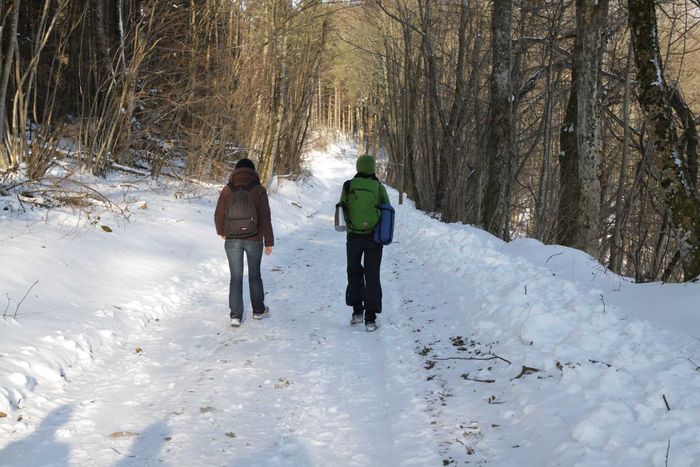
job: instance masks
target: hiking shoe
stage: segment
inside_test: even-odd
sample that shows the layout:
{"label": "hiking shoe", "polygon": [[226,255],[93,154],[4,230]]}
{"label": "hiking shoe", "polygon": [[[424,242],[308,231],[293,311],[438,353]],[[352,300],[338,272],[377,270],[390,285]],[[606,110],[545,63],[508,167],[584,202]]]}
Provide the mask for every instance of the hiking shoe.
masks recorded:
{"label": "hiking shoe", "polygon": [[378,327],[376,323],[377,322],[371,321],[373,322],[369,322],[365,323],[367,333],[368,332],[372,332],[376,331]]}
{"label": "hiking shoe", "polygon": [[255,319],[262,319],[262,318],[265,314],[269,313],[269,307],[265,306],[264,310],[261,312],[254,312],[251,316]]}
{"label": "hiking shoe", "polygon": [[353,313],[350,324],[353,326],[359,324],[361,324],[364,320],[364,318],[363,313]]}
{"label": "hiking shoe", "polygon": [[240,327],[241,323],[241,320],[238,318],[231,318],[231,323],[229,324],[233,327]]}

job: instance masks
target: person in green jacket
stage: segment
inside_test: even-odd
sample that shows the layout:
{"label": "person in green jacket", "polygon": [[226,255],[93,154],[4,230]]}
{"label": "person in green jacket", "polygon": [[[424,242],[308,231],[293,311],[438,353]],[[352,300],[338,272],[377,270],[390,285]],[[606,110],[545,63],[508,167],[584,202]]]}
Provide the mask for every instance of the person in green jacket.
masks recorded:
{"label": "person in green jacket", "polygon": [[383,246],[373,241],[373,231],[380,218],[380,212],[378,208],[379,204],[390,204],[386,189],[376,176],[376,168],[375,159],[369,155],[362,155],[357,160],[356,165],[357,173],[354,178],[344,183],[340,201],[345,208],[347,228],[347,240],[346,244],[348,284],[346,290],[346,304],[353,308],[351,325],[360,324],[364,320],[368,332],[377,330],[376,315],[382,311],[382,291],[380,279],[380,271]]}

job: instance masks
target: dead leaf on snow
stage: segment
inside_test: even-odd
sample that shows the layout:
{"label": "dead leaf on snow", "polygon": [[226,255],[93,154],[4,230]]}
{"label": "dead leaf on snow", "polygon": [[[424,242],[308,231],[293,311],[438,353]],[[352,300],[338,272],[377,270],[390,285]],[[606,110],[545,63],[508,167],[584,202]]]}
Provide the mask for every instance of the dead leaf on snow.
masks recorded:
{"label": "dead leaf on snow", "polygon": [[105,225],[101,225],[101,229],[105,232],[109,233],[113,232],[111,228]]}
{"label": "dead leaf on snow", "polygon": [[119,432],[114,432],[109,435],[110,438],[120,438],[137,436],[140,434],[136,432],[124,431],[117,431]]}

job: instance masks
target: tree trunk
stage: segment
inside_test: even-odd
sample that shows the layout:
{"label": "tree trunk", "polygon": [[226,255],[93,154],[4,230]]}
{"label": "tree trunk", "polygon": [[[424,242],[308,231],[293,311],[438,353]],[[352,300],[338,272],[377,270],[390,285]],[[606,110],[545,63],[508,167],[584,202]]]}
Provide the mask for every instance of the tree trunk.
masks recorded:
{"label": "tree trunk", "polygon": [[513,167],[513,136],[511,67],[512,57],[511,36],[512,14],[512,0],[495,0],[492,15],[492,70],[490,82],[490,109],[488,137],[486,147],[488,170],[486,190],[483,207],[483,225],[487,231],[505,240],[510,239],[509,222]]}
{"label": "tree trunk", "polygon": [[666,206],[671,210],[671,217],[676,233],[677,245],[685,279],[692,280],[700,275],[700,203],[689,177],[686,163],[680,152],[676,130],[671,108],[669,90],[665,82],[659,49],[655,5],[653,0],[629,0],[629,21],[633,44],[639,89],[639,101],[648,125],[648,130],[652,145],[655,151],[655,158],[661,171],[661,185],[664,190]]}
{"label": "tree trunk", "polygon": [[628,53],[626,67],[626,75],[624,92],[623,111],[623,140],[622,157],[616,197],[614,227],[610,250],[610,261],[609,266],[611,270],[619,274],[622,272],[622,260],[623,252],[621,238],[622,222],[625,215],[623,211],[624,202],[623,197],[627,173],[627,165],[629,156],[630,140],[630,124],[629,120],[631,93],[632,72],[633,60],[634,56],[633,52],[632,43],[630,42],[628,48]]}
{"label": "tree trunk", "polygon": [[[599,167],[602,150],[600,93],[601,89],[601,65],[606,43],[606,30],[609,0],[600,0],[593,2],[586,0],[576,0],[577,33],[575,41],[572,77],[572,85],[567,112],[561,134],[561,151],[560,155],[562,192],[558,221],[559,227],[559,243],[581,249],[597,257],[600,219],[600,196]],[[576,149],[572,151],[575,140]]]}
{"label": "tree trunk", "polygon": [[[14,9],[12,15],[10,30],[8,37],[7,49],[0,58],[5,60],[2,64],[2,70],[0,74],[0,151],[5,152],[4,142],[6,123],[6,105],[7,91],[10,73],[17,46],[17,32],[21,0],[15,0],[13,5]],[[6,158],[2,153],[3,166],[6,161],[9,168],[14,165],[8,153]]]}

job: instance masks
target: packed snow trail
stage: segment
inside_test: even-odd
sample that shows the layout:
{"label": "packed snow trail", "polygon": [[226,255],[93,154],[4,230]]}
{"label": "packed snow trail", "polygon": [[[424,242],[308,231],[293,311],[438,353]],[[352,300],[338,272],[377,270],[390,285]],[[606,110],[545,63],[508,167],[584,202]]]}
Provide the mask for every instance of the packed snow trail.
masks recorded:
{"label": "packed snow trail", "polygon": [[[277,244],[271,256],[264,258],[264,278],[270,315],[261,320],[247,319],[239,329],[228,328],[227,294],[228,272],[222,243],[220,257],[199,266],[195,273],[180,279],[175,308],[111,351],[99,353],[95,366],[67,384],[63,393],[33,410],[27,409],[24,417],[42,419],[38,430],[0,450],[0,465],[144,465],[148,464],[253,466],[258,465],[437,465],[441,463],[418,383],[421,362],[409,345],[403,350],[401,331],[385,321],[380,333],[368,334],[363,327],[349,327],[350,310],[342,301],[345,285],[344,236],[333,231],[331,214],[343,177],[349,177],[347,159],[339,160],[344,171],[324,180],[328,185],[320,202],[326,212],[309,211],[305,223],[277,230]],[[385,302],[386,316],[395,312],[390,292]],[[283,207],[295,211],[306,208],[297,203]]]}
{"label": "packed snow trail", "polygon": [[[376,334],[349,326],[350,310],[344,305],[345,273],[344,236],[332,230],[332,211],[344,180],[353,174],[352,150],[334,146],[327,152],[310,156],[311,175],[306,181],[274,183],[271,200],[277,247],[263,262],[263,277],[271,313],[261,321],[247,319],[239,330],[228,327],[227,292],[228,271],[222,242],[215,237],[211,223],[212,201],[177,204],[178,214],[190,206],[200,213],[168,224],[169,233],[157,235],[166,246],[149,256],[176,268],[190,255],[197,260],[168,281],[149,281],[116,305],[101,305],[91,320],[101,341],[87,331],[60,330],[0,354],[0,368],[12,359],[14,371],[5,383],[16,404],[12,422],[0,422],[0,465],[33,465],[428,466],[486,463],[499,466],[700,466],[700,348],[695,320],[668,328],[634,319],[639,308],[645,316],[658,316],[666,294],[687,318],[700,299],[699,285],[636,285],[606,272],[583,252],[524,239],[506,243],[470,226],[440,223],[406,204],[397,208],[396,242],[385,248],[382,269],[384,308]],[[46,347],[77,356],[58,371],[38,359]],[[172,230],[195,225],[174,247]],[[26,319],[4,323],[27,333]],[[127,267],[123,282],[132,281]]]}

